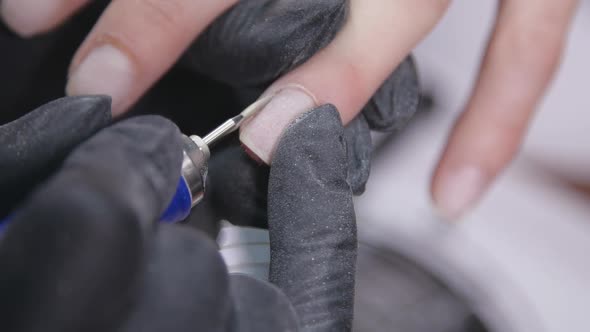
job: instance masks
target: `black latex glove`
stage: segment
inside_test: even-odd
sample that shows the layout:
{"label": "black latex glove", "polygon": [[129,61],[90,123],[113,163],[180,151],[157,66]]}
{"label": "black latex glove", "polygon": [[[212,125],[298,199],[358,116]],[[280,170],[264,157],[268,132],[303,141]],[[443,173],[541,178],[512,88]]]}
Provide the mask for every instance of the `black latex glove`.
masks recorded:
{"label": "black latex glove", "polygon": [[[138,103],[134,113],[166,113],[187,133],[202,134],[227,116],[235,113],[255,99],[274,78],[310,57],[332,38],[346,17],[347,1],[300,2],[275,0],[271,1],[241,1],[238,6],[219,19],[186,55],[184,59]],[[268,168],[256,164],[244,156],[239,146],[230,146],[214,148],[211,164],[210,190],[206,200],[191,217],[191,225],[214,225],[208,229],[215,228],[216,221],[223,217],[237,224],[263,226],[268,225],[266,204],[267,198]],[[19,66],[11,66],[8,70],[21,79],[23,90],[14,94],[12,104],[17,112],[22,112],[32,103],[61,95],[69,56],[63,45],[71,45],[71,52],[89,29],[105,0],[97,3],[54,34],[38,40],[25,41],[4,38],[5,49],[13,49],[15,43],[24,54],[30,49],[37,50],[31,65],[23,64],[23,57],[17,54],[12,61],[1,61],[9,64],[18,60]],[[364,118],[360,117],[346,130],[348,170],[347,177],[355,192],[360,193],[368,176],[370,149],[369,125],[376,129],[399,129],[416,110],[418,99],[416,72],[412,62],[408,59],[388,80],[365,109]],[[228,38],[232,33],[224,34],[224,24],[236,31],[251,31],[242,27],[254,19],[258,29],[253,29],[256,33],[239,34],[240,38]],[[222,42],[233,51],[228,59],[214,56],[208,59],[202,57],[210,51],[221,48]],[[211,73],[199,69],[191,57],[201,57],[200,62],[212,60]],[[277,31],[286,31],[290,43],[274,38]],[[224,67],[230,67],[228,79],[215,75],[215,71],[223,72]],[[252,6],[238,15],[238,10],[249,3],[260,7]],[[222,84],[202,77],[202,73],[220,80]],[[23,77],[19,71],[22,67],[28,69]],[[311,259],[300,251],[302,260]],[[355,271],[348,269],[342,273],[351,274]],[[44,47],[30,47],[41,43]],[[241,84],[243,77],[250,77]],[[348,313],[346,305],[343,312]]]}
{"label": "black latex glove", "polygon": [[[21,119],[0,127],[1,148],[0,157],[3,210],[16,211],[0,239],[0,331],[293,331],[297,323],[291,304],[278,288],[243,276],[230,278],[213,241],[203,234],[190,228],[176,225],[161,225],[156,222],[170,200],[179,178],[182,155],[180,135],[177,127],[165,119],[155,116],[137,117],[106,127],[110,119],[110,100],[106,97],[80,97],[61,99],[39,108]],[[10,198],[8,188],[21,189],[18,197]]]}

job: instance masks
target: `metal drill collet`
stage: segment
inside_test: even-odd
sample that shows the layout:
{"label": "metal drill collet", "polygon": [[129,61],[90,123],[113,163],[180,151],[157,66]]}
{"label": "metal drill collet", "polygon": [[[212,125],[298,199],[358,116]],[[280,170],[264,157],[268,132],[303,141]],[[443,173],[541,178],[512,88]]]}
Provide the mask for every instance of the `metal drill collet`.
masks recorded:
{"label": "metal drill collet", "polygon": [[183,136],[183,152],[184,157],[183,159],[181,173],[191,194],[191,206],[193,207],[203,199],[205,193],[208,169],[208,162],[210,155],[210,151],[208,145],[198,136],[194,135],[190,137]]}

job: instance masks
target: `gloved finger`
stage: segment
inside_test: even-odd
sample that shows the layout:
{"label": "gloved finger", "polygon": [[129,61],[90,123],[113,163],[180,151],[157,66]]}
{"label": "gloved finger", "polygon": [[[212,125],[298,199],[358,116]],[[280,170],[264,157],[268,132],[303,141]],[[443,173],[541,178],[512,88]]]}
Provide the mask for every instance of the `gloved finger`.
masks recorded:
{"label": "gloved finger", "polygon": [[332,105],[325,105],[301,116],[285,131],[279,143],[270,171],[268,209],[271,246],[270,281],[283,290],[292,303],[301,321],[302,328],[307,331],[346,331],[351,329],[353,311],[354,277],[357,244],[355,217],[350,186],[347,181],[348,166],[343,129],[338,111]]}
{"label": "gloved finger", "polygon": [[[258,0],[240,2],[214,21],[188,50],[181,61],[185,68],[204,74],[213,79],[247,92],[255,98],[256,91],[267,86],[275,79],[293,69],[307,60],[331,42],[344,24],[348,14],[349,0],[311,1]],[[416,110],[419,98],[418,79],[414,61],[408,56],[388,78],[365,108],[366,115],[372,128],[380,130],[395,130],[403,126]]]}
{"label": "gloved finger", "polygon": [[544,93],[559,63],[566,39],[569,26],[579,1],[569,0],[556,2],[549,0],[538,1],[504,0],[501,5],[496,27],[481,69],[477,85],[465,111],[455,126],[433,178],[431,191],[436,207],[444,217],[450,220],[457,220],[473,207],[496,177],[510,162],[517,152],[537,104]]}
{"label": "gloved finger", "polygon": [[216,239],[220,228],[219,222],[224,219],[235,225],[262,228],[267,228],[267,196],[269,167],[260,164],[250,158],[238,144],[237,138],[236,141],[215,151],[210,160],[207,187],[207,192],[203,200],[193,208],[188,220],[188,224]]}
{"label": "gloved finger", "polygon": [[235,316],[234,320],[237,332],[281,331],[300,331],[299,324],[295,310],[289,300],[279,288],[269,283],[244,274],[235,273],[230,275],[230,284],[235,306]]}
{"label": "gloved finger", "polygon": [[182,226],[162,225],[158,230],[154,241],[146,250],[148,255],[143,276],[139,281],[140,294],[131,314],[119,330],[128,332],[171,331],[229,331],[232,324],[234,304],[231,296],[227,269],[217,249],[215,242],[199,232]]}
{"label": "gloved finger", "polygon": [[69,95],[96,93],[111,95],[113,99],[113,113],[119,115],[136,102],[139,97],[176,62],[182,53],[202,30],[216,17],[237,1],[235,0],[211,1],[204,2],[188,0],[149,1],[121,0],[114,0],[107,8],[74,57],[66,90]]}
{"label": "gloved finger", "polygon": [[191,69],[234,87],[255,87],[268,85],[275,79],[302,63],[328,44],[333,39],[344,23],[348,10],[348,0],[329,0],[325,1],[305,0],[294,1],[288,0],[249,0],[239,2],[210,25],[189,49],[183,58],[183,63]]}
{"label": "gloved finger", "polygon": [[[181,136],[176,126],[161,117],[147,116],[124,121],[100,132],[84,143],[67,158],[59,172],[33,194],[18,211],[4,233],[0,246],[0,309],[7,330],[80,331],[104,331],[113,330],[112,324],[120,323],[137,296],[137,280],[144,258],[144,247],[152,237],[155,223],[174,193],[180,174],[182,157]],[[35,319],[31,319],[30,313],[35,313]]]}
{"label": "gloved finger", "polygon": [[272,153],[283,130],[297,115],[309,110],[320,104],[328,102],[335,104],[340,111],[345,125],[354,118],[415,45],[427,34],[444,13],[449,1],[410,0],[396,1],[381,0],[377,1],[352,0],[349,17],[342,30],[328,46],[303,64],[279,79],[267,90],[267,94],[276,94],[273,100],[253,119],[242,127],[239,138],[254,154],[267,163],[272,159]]}
{"label": "gloved finger", "polygon": [[4,22],[15,32],[23,37],[30,37],[34,35],[49,31],[57,26],[85,5],[91,0],[45,0],[41,1],[33,0],[2,0],[0,3],[0,13]]}
{"label": "gloved finger", "polygon": [[0,202],[0,218],[5,216],[31,191],[34,186],[54,172],[69,152],[77,145],[88,138],[107,125],[111,121],[110,108],[110,98],[103,96],[82,96],[78,97],[67,97],[54,101],[42,106],[21,118],[10,123],[0,126],[0,171],[0,194],[3,198]]}

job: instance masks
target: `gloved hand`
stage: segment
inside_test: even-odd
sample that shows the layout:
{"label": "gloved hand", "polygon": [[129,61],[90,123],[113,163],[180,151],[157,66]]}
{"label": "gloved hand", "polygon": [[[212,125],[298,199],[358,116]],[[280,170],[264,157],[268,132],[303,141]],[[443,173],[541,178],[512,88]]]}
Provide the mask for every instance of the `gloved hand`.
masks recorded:
{"label": "gloved hand", "polygon": [[[351,326],[356,244],[354,217],[350,188],[346,180],[347,166],[342,124],[334,107],[325,106],[303,116],[288,129],[280,145],[270,178],[269,195],[269,216],[273,249],[271,276],[275,286],[242,276],[229,276],[213,242],[201,233],[185,226],[158,225],[156,221],[172,196],[180,174],[181,146],[179,131],[172,123],[155,116],[137,117],[109,126],[109,100],[105,97],[63,98],[46,105],[16,121],[0,127],[0,165],[3,171],[0,181],[2,189],[20,185],[19,195],[2,201],[2,211],[17,211],[0,239],[0,322],[2,331],[168,331],[292,331],[299,325],[305,330],[347,330]],[[294,157],[306,166],[294,171],[290,165]]]}

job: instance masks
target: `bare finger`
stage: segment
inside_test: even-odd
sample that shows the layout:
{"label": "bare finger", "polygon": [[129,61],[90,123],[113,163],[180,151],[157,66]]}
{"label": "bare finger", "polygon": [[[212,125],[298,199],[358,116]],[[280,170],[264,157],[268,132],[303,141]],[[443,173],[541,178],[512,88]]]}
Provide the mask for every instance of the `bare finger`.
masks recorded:
{"label": "bare finger", "polygon": [[572,0],[557,1],[549,0],[505,0],[501,4],[496,26],[481,68],[477,84],[465,111],[456,124],[433,178],[431,191],[435,205],[445,218],[458,219],[475,204],[493,180],[506,166],[516,154],[533,112],[546,89],[559,63],[571,19],[578,1]]}

